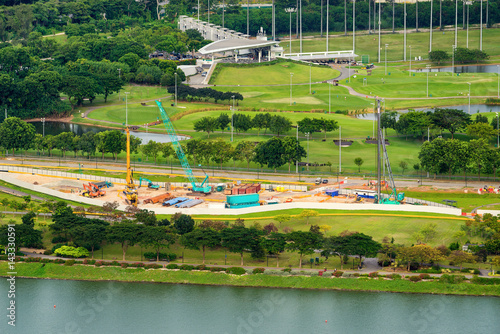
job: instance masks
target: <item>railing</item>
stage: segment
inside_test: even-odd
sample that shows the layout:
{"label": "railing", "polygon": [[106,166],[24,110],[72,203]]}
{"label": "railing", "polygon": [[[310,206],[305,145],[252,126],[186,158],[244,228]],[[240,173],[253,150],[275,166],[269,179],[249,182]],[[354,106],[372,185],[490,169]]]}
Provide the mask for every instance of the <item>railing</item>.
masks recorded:
{"label": "railing", "polygon": [[354,50],[344,50],[340,51],[335,51],[315,52],[311,52],[295,53],[283,54],[284,57],[292,57],[311,56],[316,56],[318,55],[323,56],[321,55],[327,56],[334,55],[338,56],[343,55],[349,55],[354,53]]}

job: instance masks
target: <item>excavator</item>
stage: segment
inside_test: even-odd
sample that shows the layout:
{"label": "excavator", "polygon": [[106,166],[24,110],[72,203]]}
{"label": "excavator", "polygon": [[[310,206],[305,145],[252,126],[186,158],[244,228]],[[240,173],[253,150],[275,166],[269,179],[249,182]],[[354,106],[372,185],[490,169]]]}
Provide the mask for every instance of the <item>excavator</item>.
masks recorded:
{"label": "excavator", "polygon": [[133,206],[137,207],[138,203],[138,196],[136,187],[133,180],[133,172],[131,168],[130,161],[130,132],[128,126],[126,129],[127,140],[126,144],[127,160],[127,170],[126,181],[127,183],[123,193],[126,197],[126,203]]}
{"label": "excavator", "polygon": [[161,187],[159,185],[155,184],[150,180],[146,178],[142,177],[140,177],[139,180],[139,188],[141,188],[143,180],[146,184],[147,182],[147,187],[151,189],[157,190]]}
{"label": "excavator", "polygon": [[95,198],[100,196],[98,191],[95,191],[90,185],[84,184],[83,185],[84,191],[80,194],[85,197]]}
{"label": "excavator", "polygon": [[98,196],[102,196],[106,195],[106,191],[98,187],[96,184],[89,182],[89,186],[91,187],[94,192],[98,194]]}

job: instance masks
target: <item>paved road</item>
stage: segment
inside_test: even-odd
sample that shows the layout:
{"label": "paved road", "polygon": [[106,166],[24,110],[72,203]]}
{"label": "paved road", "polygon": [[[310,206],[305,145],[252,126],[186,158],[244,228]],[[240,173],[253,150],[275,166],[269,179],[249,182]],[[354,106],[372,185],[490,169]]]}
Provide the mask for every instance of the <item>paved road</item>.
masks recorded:
{"label": "paved road", "polygon": [[10,188],[2,186],[0,186],[0,192],[10,194],[21,197],[22,196],[31,196],[32,199],[37,200],[45,201],[45,199],[41,197],[29,194],[26,193],[18,190],[14,190]]}

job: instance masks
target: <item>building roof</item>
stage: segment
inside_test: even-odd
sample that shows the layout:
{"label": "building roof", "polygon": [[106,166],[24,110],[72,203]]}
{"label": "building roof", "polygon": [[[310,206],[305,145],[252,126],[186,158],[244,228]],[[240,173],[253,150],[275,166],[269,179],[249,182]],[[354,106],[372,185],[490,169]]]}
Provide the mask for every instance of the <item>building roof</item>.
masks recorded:
{"label": "building roof", "polygon": [[246,49],[259,48],[273,45],[279,43],[279,41],[264,41],[260,40],[238,39],[225,39],[223,40],[215,41],[201,48],[199,51],[202,54],[209,54],[221,52],[232,51],[240,49]]}

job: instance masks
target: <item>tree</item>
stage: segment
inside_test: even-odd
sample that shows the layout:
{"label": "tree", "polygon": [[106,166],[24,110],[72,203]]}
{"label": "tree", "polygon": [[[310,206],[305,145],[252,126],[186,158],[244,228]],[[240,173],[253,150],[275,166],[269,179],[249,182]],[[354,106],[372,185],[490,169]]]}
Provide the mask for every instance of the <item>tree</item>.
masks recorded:
{"label": "tree", "polygon": [[341,267],[342,271],[344,263],[343,258],[348,255],[351,254],[351,250],[349,242],[347,237],[339,236],[333,236],[325,239],[323,245],[322,250],[322,256],[328,257],[333,254],[339,256]]}
{"label": "tree", "polygon": [[167,158],[174,155],[175,153],[174,149],[173,148],[172,143],[162,143],[160,149],[161,152],[163,157],[166,161],[167,159]]}
{"label": "tree", "polygon": [[360,264],[362,262],[362,257],[376,256],[381,247],[381,244],[373,240],[371,236],[366,235],[362,233],[355,233],[347,237],[350,250],[351,250],[351,255],[355,255],[359,257]]}
{"label": "tree", "polygon": [[157,224],[157,218],[155,212],[146,209],[142,209],[134,214],[134,218],[140,223],[144,223],[147,226],[156,226]]}
{"label": "tree", "polygon": [[81,241],[86,245],[90,246],[91,249],[92,259],[94,259],[94,249],[99,246],[101,246],[103,242],[107,237],[107,233],[106,224],[89,224],[84,227]]}
{"label": "tree", "polygon": [[237,144],[237,145],[234,151],[233,159],[241,160],[245,160],[247,163],[247,169],[249,169],[249,166],[250,162],[254,160],[255,154],[255,145],[253,142],[249,141],[242,141]]}
{"label": "tree", "polygon": [[428,242],[435,238],[435,237],[437,234],[437,224],[435,223],[428,223],[422,228],[420,232],[423,236],[423,240],[424,242]]}
{"label": "tree", "polygon": [[95,96],[99,93],[101,89],[97,82],[92,78],[87,76],[75,75],[68,75],[63,77],[62,92],[68,96],[68,99],[71,104],[73,111],[75,106],[79,106],[82,105],[85,98],[91,100],[95,99]]}
{"label": "tree", "polygon": [[222,246],[228,248],[229,251],[233,253],[239,253],[241,258],[241,266],[243,266],[243,255],[245,250],[251,250],[257,248],[260,244],[260,239],[264,232],[258,230],[254,228],[247,228],[243,226],[232,226],[234,227],[222,230],[221,234]]}
{"label": "tree", "polygon": [[441,62],[446,60],[450,58],[450,55],[445,51],[439,50],[435,50],[430,52],[429,53],[429,60],[434,63],[440,64]]}
{"label": "tree", "polygon": [[421,245],[416,245],[410,248],[410,255],[412,260],[420,264],[425,263],[433,263],[439,261],[443,259],[440,251],[430,246],[423,244],[419,244]]}
{"label": "tree", "polygon": [[261,246],[266,250],[268,254],[277,256],[276,257],[277,261],[276,267],[279,267],[279,254],[285,251],[286,245],[286,238],[284,234],[275,232],[271,232],[270,235],[265,238],[263,238],[261,242]]}
{"label": "tree", "polygon": [[217,119],[216,118],[218,127],[217,128],[221,130],[223,133],[226,128],[227,128],[231,121],[230,117],[225,113],[221,113]]}
{"label": "tree", "polygon": [[76,135],[72,132],[63,132],[55,136],[56,144],[56,148],[62,151],[62,156],[64,157],[65,156],[65,152],[68,151],[73,150],[73,139]]}
{"label": "tree", "polygon": [[79,143],[79,148],[82,152],[83,156],[83,153],[87,153],[89,159],[90,159],[90,155],[95,153],[96,150],[95,133],[91,131],[90,131],[83,133],[81,137]]}
{"label": "tree", "polygon": [[482,123],[473,123],[468,125],[467,128],[467,135],[474,138],[479,139],[483,139],[487,141],[489,141],[492,137],[497,135],[497,131],[489,124],[480,122]]}
{"label": "tree", "polygon": [[299,131],[304,134],[306,133],[310,133],[311,134],[315,132],[319,132],[321,129],[320,124],[321,123],[316,121],[316,119],[311,119],[308,117],[306,117],[301,120],[297,122],[298,128],[299,126]]}
{"label": "tree", "polygon": [[132,246],[136,243],[141,240],[142,227],[143,226],[128,222],[124,222],[120,223],[117,223],[109,227],[107,235],[107,239],[111,242],[116,242],[120,243],[122,250],[122,260],[125,261],[126,259],[126,252],[129,246]]}
{"label": "tree", "polygon": [[273,219],[278,222],[280,227],[282,223],[285,223],[289,221],[291,217],[289,214],[282,214],[274,217]]}
{"label": "tree", "polygon": [[286,136],[282,141],[284,151],[283,156],[284,160],[288,162],[289,166],[289,173],[291,170],[291,164],[295,163],[300,161],[307,156],[306,150],[301,146],[299,141],[294,137]]}
{"label": "tree", "polygon": [[233,155],[233,148],[231,144],[227,142],[220,138],[218,138],[218,139],[212,142],[212,156],[211,158],[214,162],[219,164],[221,169],[222,169],[222,164],[228,162],[231,158]]}
{"label": "tree", "polygon": [[465,129],[470,122],[470,115],[463,111],[456,109],[436,108],[430,117],[433,124],[439,128],[448,130],[452,135],[452,140],[454,137],[454,133],[463,129]]}
{"label": "tree", "polygon": [[240,130],[241,132],[245,132],[249,130],[252,126],[252,120],[250,116],[248,115],[236,113],[232,115],[233,123],[232,123],[234,127],[239,134]]}
{"label": "tree", "polygon": [[400,161],[399,166],[402,170],[402,174],[404,175],[404,171],[408,168],[408,164],[407,162],[403,160],[404,161]]}
{"label": "tree", "polygon": [[277,134],[278,138],[280,134],[290,131],[291,127],[291,121],[287,118],[282,116],[276,115],[272,115],[271,118],[269,127],[272,132]]}
{"label": "tree", "polygon": [[203,132],[207,132],[207,135],[209,139],[210,132],[214,132],[219,126],[218,120],[216,118],[210,117],[203,117],[203,118],[199,120],[194,123],[194,129],[198,132],[202,131]]}
{"label": "tree", "polygon": [[168,232],[166,228],[161,226],[144,226],[141,237],[141,243],[154,249],[157,255],[157,261],[159,261],[159,254],[162,248],[167,248],[175,242],[176,238],[174,234]]}
{"label": "tree", "polygon": [[259,113],[254,116],[254,117],[252,121],[252,127],[258,129],[258,135],[260,135],[260,130],[262,129],[266,129],[266,133],[270,125],[271,114],[267,113],[265,114]]}
{"label": "tree", "polygon": [[319,216],[319,213],[317,211],[313,210],[304,210],[297,216],[300,218],[305,218],[306,220],[306,224],[309,225],[309,220],[311,217],[315,217]]}
{"label": "tree", "polygon": [[261,165],[266,165],[270,168],[276,169],[282,166],[286,162],[284,158],[284,150],[283,143],[281,139],[277,137],[274,137],[265,142],[262,142],[258,144],[255,150],[255,156],[254,161]]}
{"label": "tree", "polygon": [[354,162],[358,167],[358,173],[360,172],[360,168],[364,162],[364,160],[360,157],[356,157],[358,158],[355,158]]}
{"label": "tree", "polygon": [[104,97],[104,101],[107,102],[107,98],[108,96],[114,94],[112,93],[118,92],[123,88],[124,82],[122,79],[115,75],[111,74],[102,74],[98,75],[99,82],[98,82],[102,89]]}
{"label": "tree", "polygon": [[316,123],[317,124],[319,129],[321,129],[324,133],[325,137],[324,138],[326,141],[326,133],[329,132],[334,131],[339,128],[337,121],[333,120],[329,120],[325,119],[323,117],[319,119],[314,119],[314,123]]}
{"label": "tree", "polygon": [[289,243],[286,245],[286,249],[290,251],[295,251],[299,252],[300,257],[299,268],[302,269],[302,260],[304,255],[312,254],[315,249],[321,248],[323,240],[322,236],[318,234],[311,232],[298,231],[294,231],[286,235],[286,238]]}
{"label": "tree", "polygon": [[387,133],[387,129],[391,128],[392,129],[396,129],[397,119],[397,115],[398,115],[397,111],[387,111],[383,113],[381,113],[380,117],[381,127],[386,129],[386,133]]}
{"label": "tree", "polygon": [[33,141],[35,137],[35,130],[34,126],[23,121],[19,118],[15,117],[9,117],[3,121],[0,125],[0,146],[1,146],[8,150],[12,149],[14,156],[16,149],[21,150],[27,150],[31,146]]}
{"label": "tree", "polygon": [[197,228],[192,231],[183,235],[180,240],[181,244],[185,247],[189,249],[198,250],[202,249],[202,254],[203,264],[205,264],[205,256],[206,248],[214,248],[220,245],[221,241],[219,233],[215,230],[211,228]]}
{"label": "tree", "polygon": [[194,228],[194,221],[192,217],[188,215],[182,214],[181,214],[177,216],[179,217],[172,217],[172,222],[178,234],[181,235],[191,232]]}
{"label": "tree", "polygon": [[145,155],[149,157],[150,156],[154,158],[154,161],[156,165],[157,157],[162,149],[162,143],[158,143],[152,140],[150,140],[147,144],[142,146],[142,150]]}

